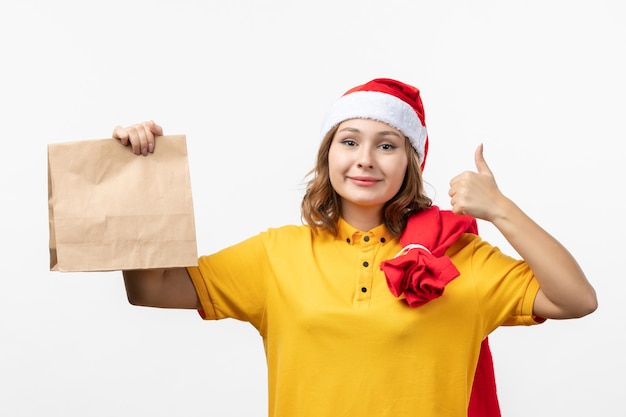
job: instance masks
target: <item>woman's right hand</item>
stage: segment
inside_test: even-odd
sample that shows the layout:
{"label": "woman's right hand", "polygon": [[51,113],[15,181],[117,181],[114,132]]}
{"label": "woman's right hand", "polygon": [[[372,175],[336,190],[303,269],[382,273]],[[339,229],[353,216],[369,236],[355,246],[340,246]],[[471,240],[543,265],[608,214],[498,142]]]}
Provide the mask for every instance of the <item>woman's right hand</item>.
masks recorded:
{"label": "woman's right hand", "polygon": [[113,134],[113,138],[118,139],[123,145],[131,147],[133,152],[138,155],[141,154],[145,156],[146,154],[154,152],[155,144],[155,137],[164,135],[162,128],[153,121],[146,121],[141,123],[135,124],[127,127],[117,126],[114,129]]}

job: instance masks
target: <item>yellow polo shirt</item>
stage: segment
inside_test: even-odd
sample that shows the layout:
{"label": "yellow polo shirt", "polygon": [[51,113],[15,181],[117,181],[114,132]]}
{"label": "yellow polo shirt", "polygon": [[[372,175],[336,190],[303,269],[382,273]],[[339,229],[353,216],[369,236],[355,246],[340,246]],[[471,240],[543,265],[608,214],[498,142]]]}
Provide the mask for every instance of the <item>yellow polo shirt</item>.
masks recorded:
{"label": "yellow polo shirt", "polygon": [[390,294],[380,263],[395,256],[401,248],[397,239],[392,239],[383,224],[365,233],[356,230],[341,219],[339,237],[323,232],[314,234],[308,226],[287,226],[269,230],[212,255],[200,257],[198,267],[188,269],[202,305],[204,319],[232,318],[250,322],[262,336],[268,363],[269,417],[459,417],[466,416],[471,387],[481,342],[491,331],[503,324],[536,325],[531,308],[539,287],[528,265],[505,255],[475,235],[464,234],[447,252],[461,274],[445,287],[444,295],[416,309]]}

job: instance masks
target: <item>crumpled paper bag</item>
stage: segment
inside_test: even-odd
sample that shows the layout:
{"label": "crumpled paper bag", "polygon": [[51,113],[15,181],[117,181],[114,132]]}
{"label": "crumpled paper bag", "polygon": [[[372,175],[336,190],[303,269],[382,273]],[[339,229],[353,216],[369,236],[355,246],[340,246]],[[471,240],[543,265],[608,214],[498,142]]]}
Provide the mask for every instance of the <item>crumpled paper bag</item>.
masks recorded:
{"label": "crumpled paper bag", "polygon": [[138,156],[112,138],[48,144],[48,178],[50,271],[100,271],[193,266],[197,264],[197,250],[194,215],[185,135],[171,135],[156,138],[155,151],[147,156]]}

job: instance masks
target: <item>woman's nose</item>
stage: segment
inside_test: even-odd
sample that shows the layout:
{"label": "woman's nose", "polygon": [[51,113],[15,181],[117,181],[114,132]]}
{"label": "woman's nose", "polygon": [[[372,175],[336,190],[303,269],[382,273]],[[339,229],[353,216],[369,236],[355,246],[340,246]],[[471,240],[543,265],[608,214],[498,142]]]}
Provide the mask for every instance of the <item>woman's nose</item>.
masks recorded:
{"label": "woman's nose", "polygon": [[359,167],[366,168],[372,168],[373,166],[372,150],[367,146],[362,146],[360,149],[358,156],[358,160],[357,163]]}

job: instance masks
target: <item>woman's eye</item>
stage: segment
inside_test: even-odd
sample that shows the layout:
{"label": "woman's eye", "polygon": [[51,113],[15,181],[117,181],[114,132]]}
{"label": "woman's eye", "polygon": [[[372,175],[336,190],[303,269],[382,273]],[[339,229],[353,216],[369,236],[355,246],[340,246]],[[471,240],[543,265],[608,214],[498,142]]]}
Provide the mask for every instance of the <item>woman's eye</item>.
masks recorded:
{"label": "woman's eye", "polygon": [[392,150],[396,148],[396,146],[391,144],[384,144],[380,145],[380,148],[384,150]]}
{"label": "woman's eye", "polygon": [[340,142],[348,146],[356,146],[356,142],[353,140],[349,139],[345,139]]}

